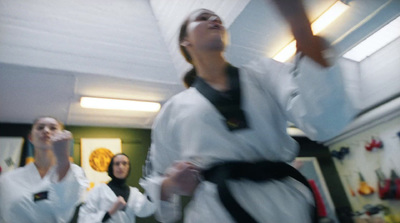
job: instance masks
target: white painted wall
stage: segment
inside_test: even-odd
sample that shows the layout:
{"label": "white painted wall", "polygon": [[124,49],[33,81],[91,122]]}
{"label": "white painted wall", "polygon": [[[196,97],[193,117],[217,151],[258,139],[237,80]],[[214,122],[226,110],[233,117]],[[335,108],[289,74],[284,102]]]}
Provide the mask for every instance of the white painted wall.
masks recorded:
{"label": "white painted wall", "polygon": [[[367,204],[375,205],[380,204],[390,207],[392,214],[396,217],[396,222],[400,221],[400,200],[381,200],[377,193],[378,187],[378,179],[375,170],[380,168],[386,177],[390,178],[390,173],[393,169],[400,177],[400,138],[398,135],[400,131],[400,98],[396,98],[388,103],[377,108],[359,117],[350,125],[345,130],[343,134],[325,143],[329,147],[330,151],[336,150],[337,152],[342,147],[350,147],[350,153],[345,157],[343,161],[333,158],[336,167],[347,194],[349,200],[354,211],[362,210],[363,206]],[[352,96],[359,99],[357,104],[360,108],[365,109],[375,105],[392,97],[400,94],[400,37],[376,53],[359,63],[344,59],[340,61],[343,67],[349,89],[353,92]],[[367,196],[363,196],[357,193],[360,183],[359,172],[363,175],[367,183],[375,189],[375,193]],[[371,153],[365,149],[366,143],[370,142],[373,136],[384,143],[383,149],[374,149]],[[350,188],[356,192],[355,196],[351,196]]]}

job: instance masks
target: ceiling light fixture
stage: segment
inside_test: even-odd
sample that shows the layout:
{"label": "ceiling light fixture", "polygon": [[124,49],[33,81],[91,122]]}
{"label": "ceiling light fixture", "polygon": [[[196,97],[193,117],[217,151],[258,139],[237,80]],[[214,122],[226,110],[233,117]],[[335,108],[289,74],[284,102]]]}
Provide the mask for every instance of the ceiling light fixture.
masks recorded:
{"label": "ceiling light fixture", "polygon": [[400,16],[395,19],[383,27],[361,42],[344,54],[343,57],[354,61],[359,62],[363,60],[391,42],[396,39],[400,37]]}
{"label": "ceiling light fixture", "polygon": [[117,99],[100,98],[88,97],[81,97],[80,105],[84,108],[104,109],[117,110],[127,110],[136,111],[155,112],[159,111],[161,107],[160,103],[129,100]]}
{"label": "ceiling light fixture", "polygon": [[[311,28],[314,35],[318,34],[320,32],[324,29],[341,15],[350,7],[340,1],[338,1],[334,4],[326,11],[316,20],[311,24]],[[284,62],[291,58],[296,52],[296,41],[294,40],[291,42],[284,48],[273,57],[273,59],[278,60],[276,61]]]}

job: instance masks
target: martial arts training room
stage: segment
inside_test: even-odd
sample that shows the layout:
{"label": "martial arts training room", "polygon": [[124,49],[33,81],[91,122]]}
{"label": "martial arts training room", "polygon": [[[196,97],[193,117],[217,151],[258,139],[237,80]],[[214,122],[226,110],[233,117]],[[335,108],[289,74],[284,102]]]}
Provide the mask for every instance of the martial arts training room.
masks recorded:
{"label": "martial arts training room", "polygon": [[111,0],[0,0],[0,223],[95,222],[190,222],[223,223],[228,222],[297,223],[400,223],[400,0]]}

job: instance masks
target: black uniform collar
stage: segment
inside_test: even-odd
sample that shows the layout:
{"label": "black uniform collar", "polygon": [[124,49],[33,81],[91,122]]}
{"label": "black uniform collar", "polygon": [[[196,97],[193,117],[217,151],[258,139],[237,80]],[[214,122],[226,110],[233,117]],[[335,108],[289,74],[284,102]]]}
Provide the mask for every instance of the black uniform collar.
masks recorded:
{"label": "black uniform collar", "polygon": [[116,178],[113,178],[108,184],[108,185],[115,194],[118,198],[118,196],[122,196],[126,202],[128,200],[130,192],[130,188],[129,187],[126,183],[126,179],[121,180]]}
{"label": "black uniform collar", "polygon": [[202,79],[201,77],[197,76],[195,81],[193,85],[202,95],[210,101],[221,114],[225,118],[224,122],[230,131],[248,128],[248,126],[245,115],[241,107],[241,96],[239,76],[239,69],[229,64],[227,65],[226,71],[228,75],[229,83],[229,90],[224,92],[219,91],[213,88]]}

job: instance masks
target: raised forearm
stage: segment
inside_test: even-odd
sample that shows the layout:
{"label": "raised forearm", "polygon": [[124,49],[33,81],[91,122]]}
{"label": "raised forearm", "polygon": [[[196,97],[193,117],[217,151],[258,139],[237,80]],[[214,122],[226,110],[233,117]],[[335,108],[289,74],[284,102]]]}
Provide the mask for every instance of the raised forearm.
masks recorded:
{"label": "raised forearm", "polygon": [[312,59],[319,64],[324,67],[329,67],[328,61],[323,57],[323,51],[327,46],[322,38],[314,36],[312,32],[310,23],[305,10],[303,4],[301,0],[272,0],[275,4],[280,12],[288,23],[290,27],[296,41],[297,46],[297,50],[300,51]]}
{"label": "raised forearm", "polygon": [[296,39],[298,38],[296,37],[308,36],[312,36],[312,33],[310,23],[307,16],[303,5],[301,0],[272,0],[275,4],[282,15],[289,24],[292,32]]}

